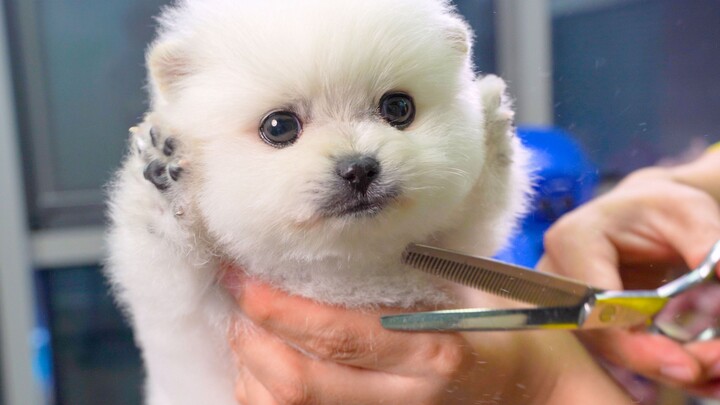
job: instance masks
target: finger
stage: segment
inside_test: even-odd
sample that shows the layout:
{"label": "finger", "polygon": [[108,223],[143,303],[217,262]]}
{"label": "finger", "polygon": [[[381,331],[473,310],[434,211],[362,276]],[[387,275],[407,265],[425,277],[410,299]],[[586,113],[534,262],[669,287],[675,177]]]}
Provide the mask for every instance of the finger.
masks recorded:
{"label": "finger", "polygon": [[245,402],[239,402],[244,405],[278,405],[279,403],[267,388],[259,381],[246,369],[242,376],[241,386],[242,390],[242,395],[244,396]]}
{"label": "finger", "polygon": [[235,398],[237,403],[243,405],[247,405],[249,404],[247,395],[247,391],[244,380],[244,375],[247,371],[243,367],[239,369],[238,376],[235,383]]}
{"label": "finger", "polygon": [[587,345],[590,350],[599,354],[616,364],[633,370],[639,374],[675,385],[687,386],[702,381],[702,370],[698,361],[678,343],[663,336],[649,334],[645,332],[609,329],[583,332],[578,334],[582,341]]}
{"label": "finger", "polygon": [[320,359],[308,357],[288,346],[278,338],[258,327],[243,338],[244,344],[240,354],[254,380],[258,382],[264,387],[264,391],[254,386],[248,387],[259,392],[270,392],[277,403],[288,404],[321,404],[325,405],[355,403],[399,403],[406,402],[413,403],[412,396],[425,391],[422,395],[426,395],[428,389],[435,389],[439,381],[426,381],[423,385],[420,380],[326,362]]}
{"label": "finger", "polygon": [[619,289],[622,285],[618,273],[618,253],[605,234],[603,220],[592,210],[581,208],[577,211],[569,214],[559,220],[544,236],[545,254],[537,266],[538,270],[552,272],[581,280],[598,287],[608,289]]}
{"label": "finger", "polygon": [[657,215],[654,225],[669,242],[671,246],[678,250],[690,267],[694,267],[700,264],[705,258],[713,244],[720,239],[720,209],[717,203],[708,195],[700,191],[688,187],[675,191],[675,196],[681,204],[664,204],[660,206],[663,215]]}
{"label": "finger", "polygon": [[[464,366],[470,350],[466,342],[459,334],[417,333],[394,332],[383,329],[379,322],[380,313],[353,311],[343,308],[324,305],[300,297],[292,296],[253,280],[246,280],[239,302],[244,313],[254,324],[266,329],[300,350],[322,359],[363,368],[378,370],[409,376],[450,373]],[[395,314],[401,310],[387,310]]]}
{"label": "finger", "polygon": [[600,198],[593,203],[567,215],[551,228],[545,238],[546,255],[551,261],[554,271],[590,282],[605,288],[617,283],[617,269],[623,264],[671,263],[681,256],[691,268],[701,262],[714,242],[720,238],[720,210],[715,202],[707,194],[683,185],[666,182],[645,184],[634,182],[631,187],[626,184],[619,186],[619,190]]}
{"label": "finger", "polygon": [[710,341],[689,343],[686,349],[697,358],[703,367],[704,371],[704,377],[702,382],[698,385],[687,387],[690,393],[699,397],[706,397],[720,399],[720,339],[708,340]]}
{"label": "finger", "polygon": [[242,364],[242,360],[239,353],[241,352],[243,342],[242,338],[243,334],[243,330],[240,325],[244,321],[240,320],[235,320],[228,329],[228,341],[231,352],[233,358],[233,362],[238,372],[235,383],[235,396],[237,404],[246,405],[255,403],[253,402],[249,402],[248,395],[248,389],[245,382],[247,372],[246,367]]}
{"label": "finger", "polygon": [[720,339],[714,339],[709,341],[692,343],[687,345],[687,350],[697,358],[703,367],[708,380],[713,380],[720,383]]}

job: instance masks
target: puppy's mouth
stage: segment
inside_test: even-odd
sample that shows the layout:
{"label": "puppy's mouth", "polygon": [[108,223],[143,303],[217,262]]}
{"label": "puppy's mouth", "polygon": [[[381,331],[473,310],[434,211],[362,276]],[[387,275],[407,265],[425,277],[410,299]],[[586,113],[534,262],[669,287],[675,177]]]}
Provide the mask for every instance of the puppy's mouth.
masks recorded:
{"label": "puppy's mouth", "polygon": [[369,217],[377,215],[398,199],[401,193],[400,183],[392,179],[392,173],[383,168],[381,163],[373,154],[349,154],[339,156],[334,159],[333,173],[332,180],[321,185],[322,189],[326,191],[321,194],[323,197],[319,205],[318,214],[323,218],[338,217]]}
{"label": "puppy's mouth", "polygon": [[397,200],[400,193],[398,189],[393,188],[385,191],[376,191],[365,194],[347,193],[336,195],[326,201],[322,206],[319,213],[324,217],[370,217],[378,214]]}

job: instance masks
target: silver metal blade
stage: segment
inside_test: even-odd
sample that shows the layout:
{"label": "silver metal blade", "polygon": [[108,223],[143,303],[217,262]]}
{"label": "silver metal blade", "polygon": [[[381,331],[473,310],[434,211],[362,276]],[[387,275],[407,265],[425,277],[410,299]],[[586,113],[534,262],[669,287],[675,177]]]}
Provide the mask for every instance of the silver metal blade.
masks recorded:
{"label": "silver metal blade", "polygon": [[584,314],[582,306],[573,307],[539,308],[508,309],[498,310],[473,309],[440,311],[385,316],[381,318],[382,325],[385,329],[407,331],[493,331],[531,329],[577,329],[583,320]]}
{"label": "silver metal blade", "polygon": [[579,305],[596,292],[593,288],[573,280],[548,274],[490,259],[470,256],[455,252],[423,245],[410,244],[403,254],[403,263],[418,269],[451,281],[507,298],[540,306],[555,307]]}

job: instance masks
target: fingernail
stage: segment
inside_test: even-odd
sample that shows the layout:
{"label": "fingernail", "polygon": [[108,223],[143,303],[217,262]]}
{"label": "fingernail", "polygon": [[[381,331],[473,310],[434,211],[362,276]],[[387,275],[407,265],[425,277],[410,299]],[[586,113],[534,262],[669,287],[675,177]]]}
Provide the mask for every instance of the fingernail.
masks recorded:
{"label": "fingernail", "polygon": [[660,371],[662,375],[666,377],[675,381],[682,382],[692,382],[695,378],[695,374],[690,367],[675,365],[661,367]]}

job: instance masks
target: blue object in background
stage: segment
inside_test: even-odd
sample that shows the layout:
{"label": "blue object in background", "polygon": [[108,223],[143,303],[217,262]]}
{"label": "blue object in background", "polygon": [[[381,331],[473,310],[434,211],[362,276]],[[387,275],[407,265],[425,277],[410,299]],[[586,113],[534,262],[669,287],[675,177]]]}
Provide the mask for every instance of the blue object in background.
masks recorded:
{"label": "blue object in background", "polygon": [[532,153],[531,166],[535,173],[534,196],[530,205],[530,211],[522,220],[520,229],[505,249],[495,256],[500,260],[514,263],[533,268],[543,254],[543,234],[559,217],[592,198],[595,192],[599,177],[598,170],[589,160],[578,144],[568,133],[556,128],[544,128],[520,127],[517,133],[522,142]]}

